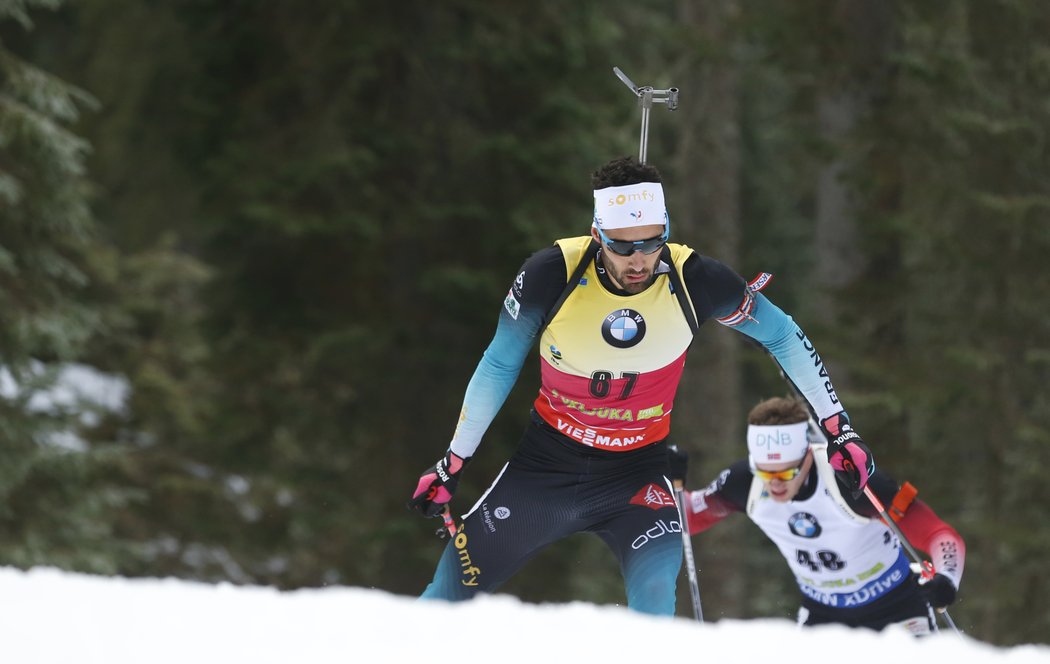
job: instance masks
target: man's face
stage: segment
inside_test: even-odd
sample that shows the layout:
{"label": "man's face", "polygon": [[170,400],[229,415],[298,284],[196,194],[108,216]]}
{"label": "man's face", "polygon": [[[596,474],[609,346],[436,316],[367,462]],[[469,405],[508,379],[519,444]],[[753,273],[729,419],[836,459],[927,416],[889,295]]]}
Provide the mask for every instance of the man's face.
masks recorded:
{"label": "man's face", "polygon": [[[614,284],[628,293],[635,294],[644,290],[652,283],[655,269],[661,252],[657,251],[651,254],[645,254],[637,250],[629,256],[621,256],[612,251],[604,244],[598,230],[592,227],[591,232],[594,239],[603,246],[602,262]],[[659,236],[665,231],[662,224],[607,230],[606,235],[610,240],[637,241]]]}
{"label": "man's face", "polygon": [[778,464],[755,464],[755,470],[773,473],[799,468],[798,474],[792,479],[786,481],[778,478],[766,479],[755,473],[764,483],[766,492],[775,502],[784,503],[792,500],[798,493],[806,479],[813,463],[812,450],[808,450],[800,463],[796,461]]}

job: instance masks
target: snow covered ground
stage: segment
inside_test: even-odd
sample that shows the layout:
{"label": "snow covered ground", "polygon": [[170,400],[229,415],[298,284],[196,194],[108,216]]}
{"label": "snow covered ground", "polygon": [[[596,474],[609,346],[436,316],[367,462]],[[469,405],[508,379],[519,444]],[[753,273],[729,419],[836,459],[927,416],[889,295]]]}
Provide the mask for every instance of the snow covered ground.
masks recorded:
{"label": "snow covered ground", "polygon": [[462,605],[420,601],[375,590],[345,587],[281,593],[269,588],[210,585],[172,580],[133,580],[72,574],[44,568],[23,571],[0,567],[0,658],[7,664],[59,663],[146,664],[395,663],[431,660],[458,664],[564,662],[586,659],[605,663],[805,661],[809,664],[857,664],[899,662],[1050,664],[1050,646],[1041,644],[998,649],[965,636],[945,635],[919,640],[902,633],[879,634],[831,626],[801,631],[785,620],[724,621],[701,625],[683,618],[661,619],[637,615],[624,609],[583,604],[527,605],[507,596],[484,597]]}

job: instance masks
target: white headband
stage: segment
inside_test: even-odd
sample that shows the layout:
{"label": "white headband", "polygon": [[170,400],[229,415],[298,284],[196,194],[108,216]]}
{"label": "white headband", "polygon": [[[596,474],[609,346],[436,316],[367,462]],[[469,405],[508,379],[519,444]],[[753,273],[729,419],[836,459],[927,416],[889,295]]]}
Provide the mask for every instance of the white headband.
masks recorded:
{"label": "white headband", "polygon": [[807,437],[808,422],[800,422],[795,424],[777,425],[749,425],[747,432],[747,441],[750,458],[753,464],[778,464],[788,462],[797,461],[803,458],[809,445]]}
{"label": "white headband", "polygon": [[606,230],[651,225],[666,225],[667,217],[663,190],[661,183],[647,182],[629,185],[609,187],[594,191],[594,226],[602,230]]}

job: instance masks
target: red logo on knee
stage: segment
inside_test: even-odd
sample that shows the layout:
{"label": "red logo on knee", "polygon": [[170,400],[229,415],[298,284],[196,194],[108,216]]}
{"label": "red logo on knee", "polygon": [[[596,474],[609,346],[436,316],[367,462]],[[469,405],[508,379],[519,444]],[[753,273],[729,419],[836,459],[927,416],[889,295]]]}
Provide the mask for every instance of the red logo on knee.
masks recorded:
{"label": "red logo on knee", "polygon": [[655,510],[670,506],[675,506],[674,499],[667,490],[662,488],[654,483],[650,483],[638,492],[629,502],[632,504],[642,505]]}

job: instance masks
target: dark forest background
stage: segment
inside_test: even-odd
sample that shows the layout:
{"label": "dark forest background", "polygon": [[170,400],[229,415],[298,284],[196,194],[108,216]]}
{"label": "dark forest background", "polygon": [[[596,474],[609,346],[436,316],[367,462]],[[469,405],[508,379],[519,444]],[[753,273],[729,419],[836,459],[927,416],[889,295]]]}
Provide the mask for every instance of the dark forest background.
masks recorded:
{"label": "dark forest background", "polygon": [[[1048,470],[1050,466],[1050,269],[1050,158],[1050,4],[1017,0],[724,0],[366,2],[219,0],[0,0],[0,563],[134,576],[167,576],[293,588],[343,584],[417,595],[429,579],[441,548],[435,527],[404,509],[418,474],[447,448],[467,381],[492,334],[503,296],[523,259],[556,238],[587,233],[591,209],[590,173],[605,160],[638,152],[639,109],[611,68],[618,65],[639,84],[681,88],[681,110],[653,109],[648,158],[664,172],[674,238],[733,266],[746,278],[764,269],[778,275],[768,294],[803,326],[826,360],[844,403],[883,469],[906,481],[967,539],[967,573],[952,617],[967,633],[995,643],[1046,642],[1050,629]],[[690,484],[701,485],[743,453],[744,415],[758,399],[787,392],[770,360],[732,332],[711,323],[701,329],[679,394],[673,436],[692,453]],[[709,617],[793,616],[798,594],[777,551],[741,515],[694,539],[705,614]],[[504,589],[529,601],[624,602],[616,561],[597,539],[580,535],[543,553]],[[516,444],[538,384],[533,357],[461,484],[454,506],[463,512],[477,499]],[[89,398],[53,398],[68,367],[91,368],[128,386],[123,407],[101,408]],[[680,592],[679,611],[689,615],[688,592]]]}

